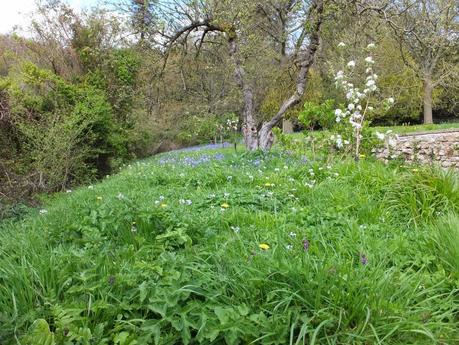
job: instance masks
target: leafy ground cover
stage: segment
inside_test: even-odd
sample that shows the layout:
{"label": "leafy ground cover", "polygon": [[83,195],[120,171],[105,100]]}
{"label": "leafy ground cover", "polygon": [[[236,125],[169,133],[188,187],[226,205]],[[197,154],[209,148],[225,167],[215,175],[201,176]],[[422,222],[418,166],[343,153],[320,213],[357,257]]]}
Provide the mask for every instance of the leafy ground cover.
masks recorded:
{"label": "leafy ground cover", "polygon": [[372,160],[310,161],[302,157],[276,152],[267,154],[239,152],[223,149],[164,154],[129,166],[100,183],[50,197],[41,210],[33,210],[21,220],[4,221],[0,226],[0,344],[7,344],[223,344],[456,344],[459,340],[459,182],[457,173],[416,166],[385,165]]}

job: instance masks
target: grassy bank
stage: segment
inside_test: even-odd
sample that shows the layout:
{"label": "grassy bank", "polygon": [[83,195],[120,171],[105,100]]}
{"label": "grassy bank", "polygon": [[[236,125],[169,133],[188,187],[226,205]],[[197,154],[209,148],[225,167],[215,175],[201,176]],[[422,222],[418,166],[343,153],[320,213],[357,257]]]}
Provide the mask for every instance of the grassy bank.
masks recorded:
{"label": "grassy bank", "polygon": [[459,243],[459,183],[457,174],[418,167],[386,166],[374,161],[306,162],[297,157],[274,152],[268,155],[237,153],[230,149],[166,154],[132,165],[98,184],[51,197],[41,210],[35,210],[22,220],[3,222],[0,226],[0,344],[9,344],[207,344],[456,344],[459,340],[459,254],[455,243]]}

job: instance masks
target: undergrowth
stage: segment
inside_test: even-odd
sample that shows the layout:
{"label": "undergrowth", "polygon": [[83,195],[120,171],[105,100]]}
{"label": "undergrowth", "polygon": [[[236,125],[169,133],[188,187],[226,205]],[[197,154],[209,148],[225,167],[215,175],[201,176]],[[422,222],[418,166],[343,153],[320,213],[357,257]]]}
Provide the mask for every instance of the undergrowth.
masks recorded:
{"label": "undergrowth", "polygon": [[280,153],[261,154],[235,153],[229,150],[167,154],[126,167],[118,174],[107,178],[101,183],[51,197],[45,205],[22,219],[6,221],[0,224],[0,344],[7,344],[222,344],[457,344],[459,340],[458,219],[459,198],[458,175],[430,168],[406,167],[394,164],[387,166],[371,160],[328,162],[315,162]]}

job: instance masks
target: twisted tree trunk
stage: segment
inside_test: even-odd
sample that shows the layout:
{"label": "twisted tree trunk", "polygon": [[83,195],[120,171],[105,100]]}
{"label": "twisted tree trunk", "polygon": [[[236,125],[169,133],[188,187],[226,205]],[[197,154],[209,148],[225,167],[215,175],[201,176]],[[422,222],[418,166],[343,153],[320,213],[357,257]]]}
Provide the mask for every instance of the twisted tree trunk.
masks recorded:
{"label": "twisted tree trunk", "polygon": [[315,55],[318,49],[320,42],[319,32],[323,21],[322,13],[323,15],[324,5],[323,0],[316,0],[313,5],[313,10],[315,10],[315,20],[311,27],[310,40],[306,50],[299,53],[300,64],[300,68],[297,79],[296,89],[292,96],[284,101],[276,115],[269,121],[264,123],[259,134],[259,148],[262,150],[269,150],[273,144],[274,138],[272,131],[272,129],[283,117],[288,110],[295,105],[298,104],[304,94],[308,78],[308,72],[314,61]]}
{"label": "twisted tree trunk", "polygon": [[309,43],[306,49],[299,53],[299,64],[300,68],[298,74],[295,92],[287,99],[283,102],[275,116],[269,121],[264,123],[258,132],[257,125],[254,114],[254,100],[252,87],[246,79],[242,62],[238,56],[238,51],[237,36],[234,31],[230,32],[228,41],[229,47],[229,52],[235,66],[235,80],[243,95],[244,106],[242,114],[243,120],[243,132],[246,148],[249,150],[257,150],[255,149],[268,150],[271,148],[274,141],[273,128],[283,117],[288,110],[293,106],[298,104],[304,94],[308,78],[308,72],[314,61],[315,55],[319,46],[320,40],[319,34],[323,19],[323,13],[324,7],[323,0],[315,0],[311,9],[311,13],[315,12],[315,17],[310,30]]}
{"label": "twisted tree trunk", "polygon": [[238,55],[238,47],[235,32],[230,32],[228,41],[229,47],[229,53],[235,66],[234,74],[237,85],[241,89],[243,96],[243,103],[244,105],[242,113],[243,123],[243,127],[242,127],[245,145],[248,150],[254,150],[258,149],[258,139],[257,126],[254,114],[254,100],[252,87],[246,80],[243,65]]}

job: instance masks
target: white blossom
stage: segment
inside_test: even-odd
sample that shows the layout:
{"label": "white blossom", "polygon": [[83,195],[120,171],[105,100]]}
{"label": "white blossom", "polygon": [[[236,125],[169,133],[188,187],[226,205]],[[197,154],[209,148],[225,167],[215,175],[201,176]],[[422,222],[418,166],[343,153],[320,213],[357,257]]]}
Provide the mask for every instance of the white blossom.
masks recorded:
{"label": "white blossom", "polygon": [[352,68],[356,66],[356,62],[352,60],[347,63],[347,67]]}
{"label": "white blossom", "polygon": [[340,42],[338,45],[339,48],[342,48],[346,46],[347,45],[343,42]]}
{"label": "white blossom", "polygon": [[373,57],[371,56],[369,56],[365,58],[365,62],[371,64],[375,63],[374,62]]}
{"label": "white blossom", "polygon": [[385,135],[384,134],[377,131],[376,130],[375,134],[378,139],[382,141],[385,139]]}
{"label": "white blossom", "polygon": [[372,49],[376,47],[377,46],[373,43],[371,43],[367,45],[367,49]]}

